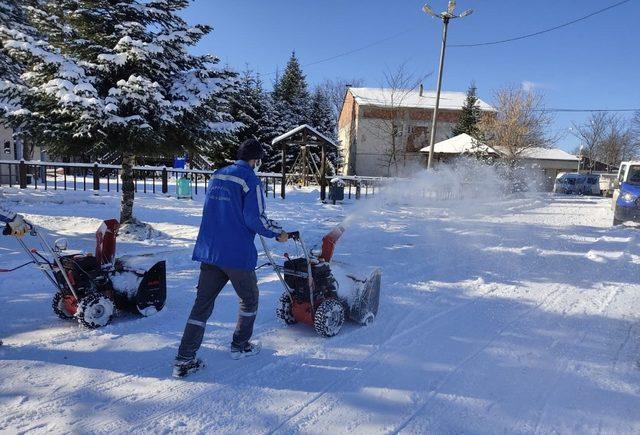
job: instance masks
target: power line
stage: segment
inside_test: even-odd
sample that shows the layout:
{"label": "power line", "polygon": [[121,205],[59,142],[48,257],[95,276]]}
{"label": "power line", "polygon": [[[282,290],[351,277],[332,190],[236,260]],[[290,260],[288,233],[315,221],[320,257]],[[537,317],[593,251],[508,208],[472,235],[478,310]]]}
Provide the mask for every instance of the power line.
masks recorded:
{"label": "power line", "polygon": [[604,12],[622,5],[631,1],[632,0],[624,0],[607,7],[596,11],[584,16],[566,23],[536,32],[511,38],[495,41],[479,43],[463,44],[451,44],[450,47],[472,47],[493,45],[516,41],[554,31],[571,25],[587,19]]}
{"label": "power line", "polygon": [[[604,12],[622,5],[632,0],[623,0],[619,2],[569,22],[543,30],[536,32],[511,38],[489,42],[466,44],[448,44],[448,47],[472,47],[494,45],[515,41],[539,35],[557,30],[571,25],[587,19]],[[420,26],[413,26],[402,31],[351,50],[347,51],[308,63],[302,65],[303,68],[308,67],[327,62],[359,52],[375,46],[379,45],[413,31]],[[264,76],[274,76],[276,72],[262,74]]]}
{"label": "power line", "polygon": [[633,112],[640,111],[640,108],[632,109],[634,108],[612,109],[584,109],[562,108],[552,108],[548,109],[540,109],[540,111],[553,112]]}
{"label": "power line", "polygon": [[[366,45],[347,51],[325,58],[321,59],[308,63],[302,65],[303,68],[327,62],[342,57],[348,56],[355,53],[359,52],[391,40],[415,30],[419,26],[414,26],[379,40],[377,40]],[[266,76],[271,76],[277,74],[273,71],[272,73],[264,74]]]}

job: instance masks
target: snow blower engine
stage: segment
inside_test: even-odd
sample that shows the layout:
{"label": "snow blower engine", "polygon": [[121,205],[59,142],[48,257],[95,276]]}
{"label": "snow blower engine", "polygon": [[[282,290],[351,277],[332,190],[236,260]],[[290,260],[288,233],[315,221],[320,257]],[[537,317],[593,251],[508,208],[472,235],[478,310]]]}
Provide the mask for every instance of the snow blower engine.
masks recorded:
{"label": "snow blower engine", "polygon": [[80,324],[90,328],[97,328],[109,324],[117,309],[147,316],[162,310],[166,300],[166,265],[164,261],[157,262],[151,257],[140,256],[116,258],[116,238],[120,223],[113,219],[102,222],[96,233],[96,245],[95,254],[67,251],[67,243],[65,239],[57,239],[52,247],[37,227],[30,224],[30,235],[39,240],[43,253],[34,248],[30,248],[22,238],[16,238],[31,260],[27,263],[9,270],[3,269],[0,272],[9,272],[30,264],[35,264],[55,287],[56,291],[52,301],[52,309],[58,317],[68,320],[76,318]]}
{"label": "snow blower engine", "polygon": [[337,335],[346,319],[362,325],[368,325],[373,322],[378,312],[381,272],[378,268],[366,280],[345,273],[342,285],[349,288],[340,288],[340,283],[335,277],[330,263],[337,241],[344,232],[343,226],[337,226],[323,238],[321,254],[316,255],[308,249],[299,232],[288,233],[289,238],[293,240],[301,254],[295,257],[285,254],[284,265],[277,265],[263,238],[261,238],[265,253],[283,285],[285,291],[280,298],[276,314],[286,325],[301,323],[313,326],[319,335],[329,337]]}

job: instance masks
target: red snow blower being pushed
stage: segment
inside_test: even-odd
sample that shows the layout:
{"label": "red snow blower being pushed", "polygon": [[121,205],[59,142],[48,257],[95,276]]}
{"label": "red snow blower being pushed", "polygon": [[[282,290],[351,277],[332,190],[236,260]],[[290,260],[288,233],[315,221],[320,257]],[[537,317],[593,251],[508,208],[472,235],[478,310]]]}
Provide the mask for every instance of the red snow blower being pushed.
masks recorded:
{"label": "red snow blower being pushed", "polygon": [[30,235],[39,240],[43,253],[34,248],[30,248],[22,238],[16,238],[32,261],[9,270],[0,270],[0,272],[9,272],[30,264],[35,264],[55,287],[56,291],[52,301],[53,312],[63,319],[76,319],[87,328],[97,328],[107,325],[111,321],[116,309],[124,310],[148,316],[159,311],[164,307],[166,298],[166,266],[164,261],[149,263],[149,257],[128,257],[116,258],[116,238],[120,223],[113,219],[102,222],[96,233],[96,245],[95,254],[67,251],[67,243],[65,239],[57,239],[52,247],[37,227],[30,224]]}
{"label": "red snow blower being pushed", "polygon": [[301,254],[295,257],[284,253],[285,260],[283,265],[277,265],[263,238],[261,240],[266,254],[285,290],[280,298],[276,314],[288,326],[299,322],[313,326],[319,335],[329,337],[338,334],[345,320],[349,319],[362,325],[368,325],[373,322],[378,311],[381,279],[381,272],[378,268],[366,279],[360,279],[352,275],[344,274],[344,280],[337,280],[332,269],[331,261],[337,241],[345,231],[342,226],[337,226],[323,238],[321,253],[317,255],[308,249],[299,232],[288,233],[290,239],[293,240]]}

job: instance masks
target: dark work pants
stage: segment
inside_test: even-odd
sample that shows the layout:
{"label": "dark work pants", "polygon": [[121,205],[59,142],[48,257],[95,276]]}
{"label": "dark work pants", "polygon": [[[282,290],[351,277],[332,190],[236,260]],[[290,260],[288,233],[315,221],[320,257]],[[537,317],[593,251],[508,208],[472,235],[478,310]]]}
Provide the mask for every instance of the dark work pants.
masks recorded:
{"label": "dark work pants", "polygon": [[254,270],[248,270],[221,268],[217,266],[204,263],[201,263],[201,269],[197,289],[197,295],[183,334],[177,357],[179,359],[192,359],[200,347],[203,339],[206,323],[213,311],[215,300],[228,281],[231,282],[240,300],[240,309],[237,324],[233,336],[232,347],[242,348],[251,338],[258,305],[259,294],[257,284],[257,278]]}

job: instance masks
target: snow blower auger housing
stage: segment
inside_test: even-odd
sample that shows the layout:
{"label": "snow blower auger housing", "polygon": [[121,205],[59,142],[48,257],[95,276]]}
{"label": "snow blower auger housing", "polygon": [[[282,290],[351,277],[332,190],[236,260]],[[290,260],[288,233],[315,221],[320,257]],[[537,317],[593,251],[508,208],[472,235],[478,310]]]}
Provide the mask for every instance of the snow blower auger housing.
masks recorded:
{"label": "snow blower auger housing", "polygon": [[[20,267],[34,263],[55,287],[56,292],[52,300],[52,308],[56,315],[62,319],[75,319],[86,328],[98,328],[110,323],[117,309],[147,316],[156,313],[164,307],[166,299],[166,266],[164,261],[156,262],[146,269],[142,268],[140,257],[130,257],[116,258],[116,240],[119,224],[117,220],[113,219],[102,222],[96,233],[96,254],[67,251],[66,240],[59,238],[52,247],[38,228],[31,224],[30,235],[38,240],[43,252],[30,248],[22,238],[16,238],[31,260]],[[1,271],[8,272],[15,269]]]}
{"label": "snow blower auger housing", "polygon": [[321,254],[317,256],[309,250],[299,232],[293,232],[288,234],[302,253],[294,258],[285,253],[284,265],[277,265],[263,238],[261,239],[266,255],[277,274],[285,290],[280,297],[276,314],[285,324],[305,323],[312,326],[320,336],[329,337],[337,335],[347,319],[362,325],[369,325],[378,313],[381,273],[379,269],[375,270],[368,279],[360,279],[352,275],[346,275],[350,289],[340,289],[339,283],[334,276],[330,263],[336,243],[344,231],[343,227],[337,226],[323,238]]}

